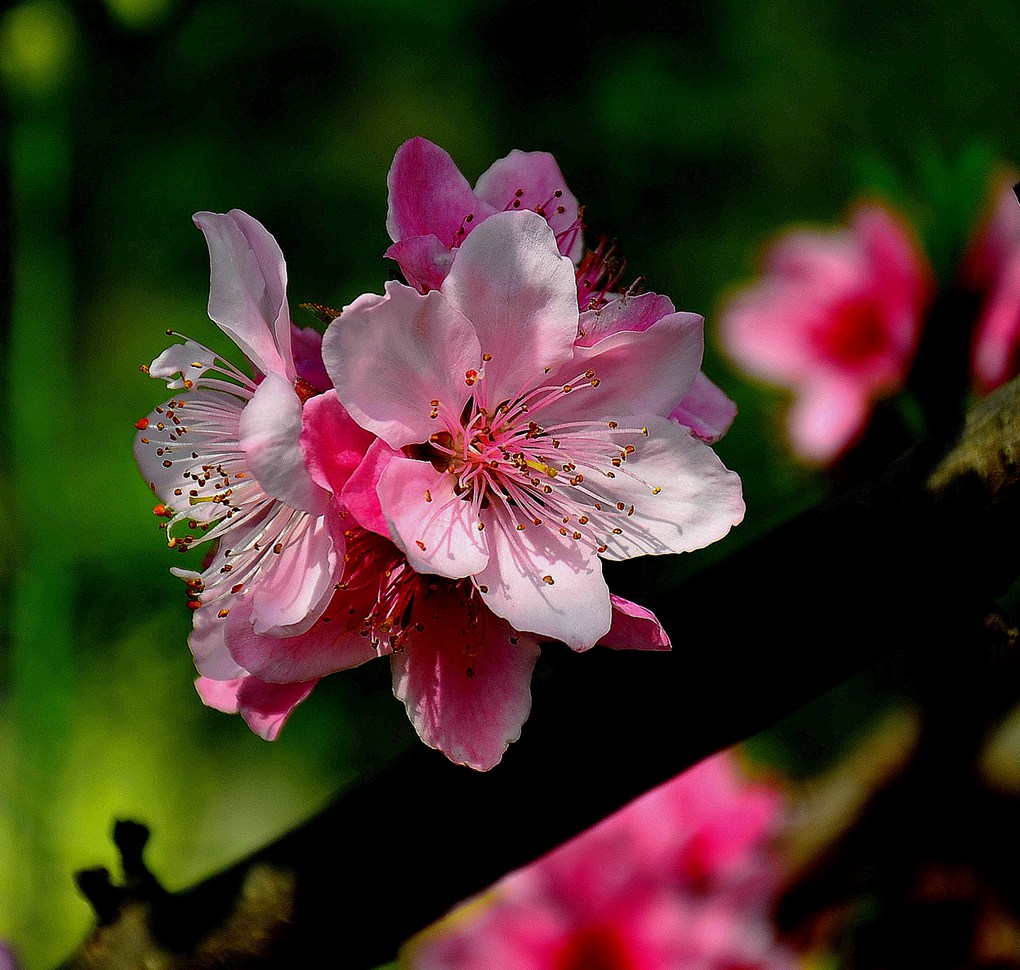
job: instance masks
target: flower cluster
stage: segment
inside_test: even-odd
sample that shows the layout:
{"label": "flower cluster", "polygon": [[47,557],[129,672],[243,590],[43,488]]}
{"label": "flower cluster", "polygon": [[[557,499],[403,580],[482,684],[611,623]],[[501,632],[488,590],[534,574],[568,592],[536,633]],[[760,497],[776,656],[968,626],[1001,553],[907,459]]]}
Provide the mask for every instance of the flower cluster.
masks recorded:
{"label": "flower cluster", "polygon": [[175,395],[139,423],[134,452],[174,549],[208,548],[201,570],[179,569],[195,619],[190,641],[205,703],[241,715],[263,737],[272,738],[321,677],[388,654],[395,689],[420,737],[455,761],[483,770],[497,763],[529,714],[531,675],[542,641],[561,641],[573,648],[669,649],[669,639],[653,613],[608,591],[601,560],[692,551],[723,537],[744,514],[740,483],[710,448],[735,416],[732,403],[702,372],[703,318],[676,310],[666,297],[620,288],[613,251],[605,242],[585,253],[580,209],[549,154],[514,152],[494,164],[471,189],[446,152],[421,138],[400,147],[389,175],[389,251],[409,283],[389,282],[382,295],[361,295],[331,319],[324,335],[294,326],[288,306],[286,266],[277,242],[258,222],[240,211],[194,217],[210,248],[210,315],[253,366],[251,376],[192,339],[172,345],[146,369],[166,382]]}
{"label": "flower cluster", "polygon": [[[840,457],[863,436],[876,402],[910,387],[921,348],[927,340],[947,342],[947,330],[970,328],[969,386],[977,393],[985,394],[1020,372],[1020,209],[1010,181],[997,182],[993,205],[980,222],[952,279],[936,287],[931,267],[905,218],[884,205],[868,204],[855,210],[848,227],[829,231],[795,230],[784,234],[767,249],[761,279],[737,293],[726,303],[721,316],[721,338],[734,361],[754,376],[790,389],[796,397],[787,422],[792,450],[807,461],[826,464]],[[945,369],[938,376],[944,398],[953,376]]]}
{"label": "flower cluster", "polygon": [[784,799],[776,789],[744,780],[732,756],[725,752],[699,764],[533,864],[514,873],[405,945],[401,962],[411,970],[487,970],[496,966],[521,970],[729,970],[740,966],[761,970],[793,970],[798,964],[793,954],[775,940],[769,916],[776,896],[778,865],[770,845],[784,816]]}

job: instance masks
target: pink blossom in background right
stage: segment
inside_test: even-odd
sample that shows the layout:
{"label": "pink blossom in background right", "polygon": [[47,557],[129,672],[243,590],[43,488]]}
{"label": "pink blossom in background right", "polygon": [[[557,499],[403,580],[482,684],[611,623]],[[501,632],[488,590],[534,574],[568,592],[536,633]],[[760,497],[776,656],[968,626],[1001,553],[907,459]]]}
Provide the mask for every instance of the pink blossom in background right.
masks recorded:
{"label": "pink blossom in background right", "polygon": [[402,965],[412,970],[666,970],[729,970],[754,967],[758,970],[793,970],[798,964],[793,953],[776,941],[770,918],[778,880],[778,863],[771,846],[785,812],[785,798],[771,786],[746,780],[731,753],[722,753],[697,765],[535,863],[516,872],[409,943],[402,954]]}
{"label": "pink blossom in background right", "polygon": [[923,315],[933,292],[931,273],[926,260],[902,219],[879,204],[858,208],[846,229],[789,231],[767,249],[760,279],[734,296],[723,308],[720,324],[723,345],[735,363],[757,378],[791,389],[795,398],[786,423],[791,447],[800,457],[820,465],[835,460],[859,438],[870,418],[874,403],[903,386],[918,346]]}
{"label": "pink blossom in background right", "polygon": [[974,387],[980,393],[987,393],[1014,377],[1020,369],[1020,204],[1013,190],[1013,177],[998,187],[989,216],[982,222],[964,265],[964,283],[982,296],[982,304],[974,333],[971,356],[971,371]]}

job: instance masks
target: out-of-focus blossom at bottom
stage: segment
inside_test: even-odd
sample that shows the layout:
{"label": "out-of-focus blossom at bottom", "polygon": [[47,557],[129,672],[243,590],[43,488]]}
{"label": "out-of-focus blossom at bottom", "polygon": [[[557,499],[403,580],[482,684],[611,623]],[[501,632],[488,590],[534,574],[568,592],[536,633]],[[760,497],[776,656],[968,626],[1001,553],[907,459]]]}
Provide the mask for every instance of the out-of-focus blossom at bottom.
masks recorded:
{"label": "out-of-focus blossom at bottom", "polygon": [[779,873],[771,842],[785,813],[785,798],[774,788],[743,778],[732,755],[725,752],[699,764],[533,864],[514,873],[409,942],[401,955],[401,965],[409,970],[660,970],[791,970],[799,965],[794,954],[776,941],[770,919]]}
{"label": "out-of-focus blossom at bottom", "polygon": [[11,947],[0,940],[0,970],[19,970],[19,964]]}

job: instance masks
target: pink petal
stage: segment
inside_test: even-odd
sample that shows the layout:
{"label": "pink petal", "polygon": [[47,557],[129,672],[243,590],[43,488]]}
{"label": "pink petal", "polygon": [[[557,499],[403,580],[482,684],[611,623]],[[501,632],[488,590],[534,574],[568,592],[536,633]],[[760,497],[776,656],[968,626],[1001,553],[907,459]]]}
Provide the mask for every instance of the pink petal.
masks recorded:
{"label": "pink petal", "polygon": [[349,478],[340,496],[341,503],[360,526],[388,539],[390,538],[390,530],[381,506],[378,494],[378,483],[383,471],[392,459],[401,456],[401,452],[393,450],[383,441],[377,438],[368,449],[364,458]]}
{"label": "pink petal", "polygon": [[598,645],[616,649],[631,649],[661,651],[670,649],[671,645],[668,635],[654,614],[646,608],[616,595],[611,593],[610,599],[613,611],[610,631],[598,641]]}
{"label": "pink petal", "polygon": [[349,306],[328,328],[323,343],[324,359],[340,400],[357,422],[395,448],[426,441],[436,428],[433,401],[459,415],[471,391],[464,375],[481,368],[481,352],[471,324],[436,291],[424,296],[399,283],[388,282],[385,297],[362,297]]}
{"label": "pink petal", "polygon": [[972,355],[972,370],[978,390],[984,394],[1002,384],[1017,374],[1017,361],[1020,354],[1020,248],[1008,259],[1003,262],[1003,271],[980,316],[975,333]]}
{"label": "pink petal", "polygon": [[378,656],[369,638],[361,636],[363,622],[374,604],[374,597],[365,595],[363,590],[355,594],[342,592],[336,593],[325,611],[306,632],[292,636],[261,635],[253,628],[249,596],[231,609],[226,626],[226,634],[232,655],[246,670],[267,682],[284,684],[311,681],[341,670],[352,668]]}
{"label": "pink petal", "polygon": [[484,513],[490,554],[488,566],[473,578],[482,598],[492,612],[508,621],[515,629],[535,633],[541,637],[559,640],[578,650],[588,649],[610,630],[612,615],[609,592],[602,575],[601,562],[587,545],[561,537],[548,527],[538,527],[517,531],[514,523],[503,519],[491,508]]}
{"label": "pink petal", "polygon": [[424,628],[402,652],[392,654],[394,694],[404,703],[409,717],[423,742],[440,750],[453,761],[485,772],[497,764],[510,743],[517,740],[531,707],[530,681],[539,650],[533,638],[517,633],[498,618],[482,613],[481,628],[470,629],[473,618],[466,615],[463,603],[448,586],[443,585],[422,604],[416,602],[414,620]]}
{"label": "pink petal", "polygon": [[284,543],[279,554],[274,550],[268,554],[252,593],[252,613],[255,632],[277,636],[289,636],[305,632],[311,626],[326,607],[343,570],[342,527],[335,521],[336,511],[331,510],[326,514],[317,517],[305,516],[292,527],[296,535]]}
{"label": "pink petal", "polygon": [[607,536],[608,549],[603,555],[609,559],[624,559],[636,556],[686,552],[703,547],[721,538],[742,519],[744,512],[740,478],[734,472],[727,470],[713,450],[686,430],[662,417],[626,418],[620,417],[620,428],[647,426],[648,434],[614,435],[613,443],[623,450],[629,443],[635,449],[612,480],[591,469],[593,490],[608,503],[620,503],[634,513],[620,514],[619,525],[623,534]]}
{"label": "pink petal", "polygon": [[230,679],[221,680],[200,676],[195,681],[195,687],[201,698],[206,705],[224,713],[233,714],[238,713],[239,707],[237,695],[239,689],[245,678],[245,675]]}
{"label": "pink petal", "polygon": [[475,194],[498,211],[516,209],[537,211],[545,217],[557,238],[559,250],[576,264],[583,253],[583,241],[579,223],[579,209],[577,200],[567,187],[559,167],[552,155],[545,152],[526,152],[514,149],[505,157],[492,164],[477,180]]}
{"label": "pink petal", "polygon": [[354,421],[337,398],[334,389],[311,398],[305,403],[301,417],[300,447],[311,479],[319,486],[339,495],[358,466],[372,443],[377,440]]}
{"label": "pink petal", "polygon": [[224,713],[239,713],[254,733],[266,740],[274,740],[296,706],[308,696],[315,685],[315,681],[302,684],[268,684],[251,675],[226,681],[218,681],[200,676],[195,683],[196,689],[205,704]]}
{"label": "pink petal", "polygon": [[573,267],[568,258],[560,256],[552,232],[541,217],[528,211],[496,214],[475,228],[462,245],[441,291],[452,306],[472,322],[482,353],[492,357],[485,365],[485,390],[491,406],[518,396],[523,388],[534,387],[548,369],[555,370],[571,358],[578,318]]}
{"label": "pink petal", "polygon": [[192,219],[205,235],[210,252],[211,280],[208,315],[233,339],[261,372],[281,374],[291,381],[296,377],[291,348],[291,324],[286,297],[287,274],[283,255],[276,241],[261,224],[240,210],[235,209],[226,214],[199,212]]}
{"label": "pink petal", "polygon": [[899,383],[905,376],[919,337],[924,308],[930,297],[933,286],[930,271],[910,229],[900,217],[878,205],[859,209],[853,220],[853,227],[867,255],[875,299],[884,320],[885,337],[888,342],[885,367],[889,379]]}
{"label": "pink petal", "polygon": [[1010,173],[1008,177],[1000,182],[991,198],[963,262],[960,273],[963,285],[974,290],[985,290],[993,288],[1005,269],[1005,265],[1020,245],[1020,208],[1013,187],[1017,180],[1015,173]]}
{"label": "pink petal", "polygon": [[[573,359],[547,381],[551,384],[571,385],[574,390],[543,410],[542,422],[547,425],[577,419],[579,409],[585,418],[614,417],[622,413],[646,413],[666,416],[681,402],[699,373],[704,347],[704,319],[696,313],[676,312],[661,318],[642,332],[622,331],[608,335],[593,346],[577,348]],[[598,386],[591,386],[589,380],[598,381]],[[592,379],[587,376],[588,371],[595,371]]]}
{"label": "pink petal", "polygon": [[447,152],[423,138],[415,137],[402,144],[396,153],[387,178],[389,193],[386,226],[391,239],[395,242],[414,236],[435,235],[448,249],[459,242],[457,232],[469,214],[480,221],[494,210],[485,203],[479,201]]}
{"label": "pink petal", "polygon": [[453,261],[454,252],[433,234],[407,238],[393,244],[387,249],[384,255],[397,261],[409,285],[423,293],[439,288],[448,273]]}
{"label": "pink petal", "polygon": [[847,450],[863,432],[871,409],[870,401],[861,392],[860,388],[848,382],[832,381],[806,388],[790,412],[788,420],[789,435],[793,449],[807,461],[821,463],[829,462]]}
{"label": "pink petal", "polygon": [[306,466],[300,439],[302,431],[302,405],[291,383],[275,374],[267,374],[242,412],[239,427],[239,443],[246,455],[249,469],[266,493],[289,507],[320,515],[328,501],[328,493],[314,482]]}
{"label": "pink petal", "polygon": [[631,296],[622,296],[616,299],[612,299],[599,309],[586,311],[580,314],[578,346],[590,346],[609,335],[621,331],[644,331],[661,318],[676,312],[671,300],[665,296],[649,292]]}
{"label": "pink petal", "polygon": [[411,567],[418,572],[439,575],[454,579],[470,576],[484,569],[490,558],[485,533],[478,528],[479,519],[472,509],[472,503],[455,492],[456,476],[445,472],[438,473],[430,462],[397,457],[388,462],[379,479],[377,489],[381,506],[394,542],[404,552]]}
{"label": "pink petal", "polygon": [[[225,626],[217,615],[217,608],[212,606],[207,602],[193,614],[193,628],[188,641],[198,673],[219,682],[243,676],[246,672],[232,657],[228,648],[225,637]],[[201,578],[201,574],[191,570],[172,568],[170,573],[185,581]]]}
{"label": "pink petal", "polygon": [[269,684],[256,677],[246,677],[238,688],[237,699],[240,714],[252,731],[265,740],[270,741],[275,739],[293,711],[311,692],[317,682],[285,684]]}
{"label": "pink petal", "polygon": [[700,439],[711,444],[723,437],[731,425],[737,414],[737,405],[701,371],[684,397],[668,416],[671,420],[687,427]]}

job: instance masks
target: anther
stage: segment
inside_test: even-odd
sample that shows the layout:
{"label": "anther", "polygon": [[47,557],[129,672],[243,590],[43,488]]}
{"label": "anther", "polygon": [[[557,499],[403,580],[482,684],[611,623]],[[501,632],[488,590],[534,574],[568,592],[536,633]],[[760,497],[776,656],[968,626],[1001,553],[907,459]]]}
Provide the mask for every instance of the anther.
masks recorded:
{"label": "anther", "polygon": [[422,551],[426,551],[426,547],[425,543],[421,540],[416,540],[416,544]]}
{"label": "anther", "polygon": [[651,489],[653,495],[657,495],[661,493],[661,487],[657,486],[656,486]]}
{"label": "anther", "polygon": [[149,423],[149,419],[146,417],[144,417],[135,422],[136,429],[140,430],[144,430],[148,427]]}
{"label": "anther", "polygon": [[230,610],[225,608],[218,611],[217,616],[220,618],[226,618],[229,614]]}
{"label": "anther", "polygon": [[554,578],[550,575],[546,575],[542,577],[543,582],[547,585],[554,585]]}

